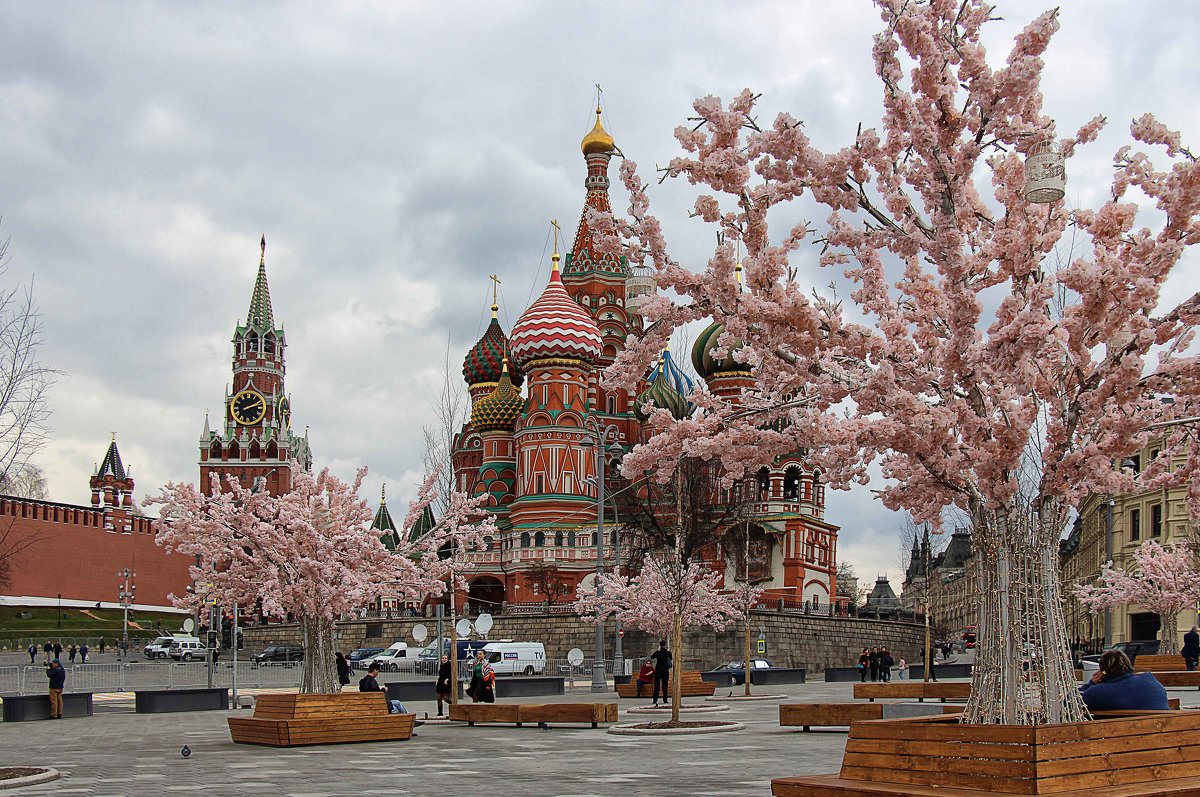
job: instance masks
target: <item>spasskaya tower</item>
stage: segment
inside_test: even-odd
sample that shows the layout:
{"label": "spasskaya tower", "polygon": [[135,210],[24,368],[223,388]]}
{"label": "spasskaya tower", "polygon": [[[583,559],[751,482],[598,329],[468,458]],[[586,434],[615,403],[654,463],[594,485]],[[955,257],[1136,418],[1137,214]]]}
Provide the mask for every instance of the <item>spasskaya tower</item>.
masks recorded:
{"label": "spasskaya tower", "polygon": [[218,474],[223,484],[230,475],[236,477],[245,488],[264,488],[274,495],[289,492],[291,485],[290,463],[295,460],[306,470],[312,465],[307,430],[302,438],[291,432],[291,404],[284,387],[286,342],[283,329],[275,327],[266,273],[264,236],[261,242],[260,263],[245,324],[236,325],[233,338],[232,381],[226,391],[223,414],[219,427],[213,430],[208,414],[199,443],[200,490],[211,495],[211,474]]}

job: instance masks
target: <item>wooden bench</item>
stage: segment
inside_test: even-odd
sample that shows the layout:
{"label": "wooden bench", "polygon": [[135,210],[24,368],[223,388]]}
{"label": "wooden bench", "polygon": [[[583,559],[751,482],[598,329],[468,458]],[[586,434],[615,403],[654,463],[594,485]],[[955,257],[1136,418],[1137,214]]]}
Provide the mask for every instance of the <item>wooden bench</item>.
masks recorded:
{"label": "wooden bench", "polygon": [[922,703],[926,698],[937,699],[944,703],[947,699],[964,700],[970,697],[971,683],[967,682],[901,681],[903,682],[873,683],[857,683],[853,685],[853,695],[855,699],[867,699],[873,702],[876,698],[893,699],[916,699]]}
{"label": "wooden bench", "polygon": [[1150,672],[1187,671],[1185,661],[1181,655],[1138,655],[1134,663],[1135,672]]}
{"label": "wooden bench", "polygon": [[347,692],[335,694],[262,694],[257,697],[253,717],[229,717],[228,722],[233,742],[281,747],[305,745],[410,739],[413,733],[415,714],[389,714],[386,696],[381,692],[369,693]]}
{"label": "wooden bench", "polygon": [[1158,681],[1165,687],[1189,687],[1194,686],[1200,688],[1200,671],[1154,671],[1153,674]]}
{"label": "wooden bench", "polygon": [[[681,673],[680,697],[711,696],[715,693],[716,683],[704,681],[699,671],[685,671]],[[633,698],[637,696],[636,676],[630,683],[616,685],[616,691],[621,698]],[[653,694],[653,684],[643,685],[642,698],[650,698]],[[670,681],[668,681],[668,690],[670,687]]]}
{"label": "wooden bench", "polygon": [[510,723],[520,727],[525,724],[546,723],[583,723],[595,728],[601,723],[613,723],[618,721],[618,707],[616,703],[507,704],[462,703],[451,706],[449,718],[453,721],[465,721],[470,726],[480,723]]}
{"label": "wooden bench", "polygon": [[[886,708],[895,704],[869,702],[867,703],[835,703],[783,704],[779,705],[781,726],[800,726],[805,731],[809,731],[810,727],[849,727],[852,721],[884,719]],[[929,706],[930,712],[939,711],[945,714],[958,713],[962,711],[962,706]]]}

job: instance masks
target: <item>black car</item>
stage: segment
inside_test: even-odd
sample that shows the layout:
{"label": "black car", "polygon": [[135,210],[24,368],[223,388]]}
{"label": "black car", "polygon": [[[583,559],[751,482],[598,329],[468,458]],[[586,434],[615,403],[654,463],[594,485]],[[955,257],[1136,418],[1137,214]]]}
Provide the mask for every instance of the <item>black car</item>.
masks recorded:
{"label": "black car", "polygon": [[270,645],[261,652],[253,655],[251,660],[255,663],[272,662],[291,662],[304,660],[304,647],[295,645]]}
{"label": "black car", "polygon": [[377,654],[382,653],[386,648],[359,648],[354,650],[346,656],[347,661],[351,669],[365,669]]}

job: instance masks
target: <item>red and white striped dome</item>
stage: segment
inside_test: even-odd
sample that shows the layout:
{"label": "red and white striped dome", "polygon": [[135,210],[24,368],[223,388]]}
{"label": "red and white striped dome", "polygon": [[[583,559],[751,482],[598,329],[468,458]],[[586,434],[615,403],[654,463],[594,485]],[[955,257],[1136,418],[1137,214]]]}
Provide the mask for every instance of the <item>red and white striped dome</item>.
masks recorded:
{"label": "red and white striped dome", "polygon": [[563,285],[559,271],[555,268],[543,293],[523,314],[513,328],[509,340],[510,354],[523,371],[528,362],[548,358],[573,358],[589,363],[595,362],[601,354],[601,338],[598,328],[588,312],[578,305],[570,296]]}

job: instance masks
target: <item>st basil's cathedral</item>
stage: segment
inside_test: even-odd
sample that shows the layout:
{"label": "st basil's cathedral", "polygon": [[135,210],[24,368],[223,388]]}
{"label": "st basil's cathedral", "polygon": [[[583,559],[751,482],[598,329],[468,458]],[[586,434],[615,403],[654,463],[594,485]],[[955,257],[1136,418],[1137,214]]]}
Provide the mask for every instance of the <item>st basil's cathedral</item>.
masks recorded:
{"label": "st basil's cathedral", "polygon": [[[594,580],[596,567],[596,435],[605,442],[606,472],[617,473],[623,455],[648,437],[642,406],[668,409],[678,419],[691,414],[693,381],[666,352],[637,391],[607,390],[600,379],[631,335],[642,331],[641,303],[654,289],[653,278],[634,274],[625,259],[602,253],[587,222],[587,208],[610,215],[608,167],[617,147],[603,126],[599,107],[595,125],[581,143],[586,169],[584,206],[570,251],[561,259],[556,243],[548,285],[506,335],[499,323],[494,295],[490,325],[464,358],[463,371],[471,402],[470,419],[455,437],[451,454],[456,489],[472,495],[489,495],[488,508],[496,515],[498,534],[473,554],[468,597],[471,611],[504,612],[510,605],[573,602],[578,585]],[[837,526],[824,521],[824,489],[818,472],[798,453],[767,462],[757,475],[758,493],[752,516],[751,577],[770,599],[822,611],[835,599]],[[713,323],[696,338],[690,355],[695,370],[711,393],[735,402],[753,381],[749,366],[712,354],[725,327]],[[605,561],[611,570],[618,524],[607,501]],[[727,586],[733,588],[733,568],[726,572]],[[726,562],[713,562],[714,570],[726,570]]]}

